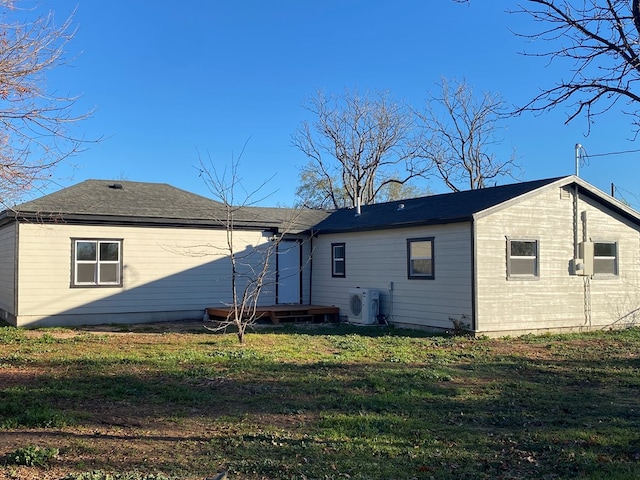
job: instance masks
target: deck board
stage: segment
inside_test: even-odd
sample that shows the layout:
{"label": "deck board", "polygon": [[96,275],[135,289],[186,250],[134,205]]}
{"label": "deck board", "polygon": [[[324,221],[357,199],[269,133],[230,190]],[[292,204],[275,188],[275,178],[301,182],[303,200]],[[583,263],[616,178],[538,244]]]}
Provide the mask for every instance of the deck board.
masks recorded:
{"label": "deck board", "polygon": [[[282,321],[294,321],[302,319],[316,321],[321,318],[324,321],[333,321],[337,320],[339,313],[339,308],[334,306],[287,304],[282,305],[262,306],[256,308],[257,319],[269,318],[273,324],[278,324]],[[206,310],[209,317],[228,318],[233,307],[208,307]]]}

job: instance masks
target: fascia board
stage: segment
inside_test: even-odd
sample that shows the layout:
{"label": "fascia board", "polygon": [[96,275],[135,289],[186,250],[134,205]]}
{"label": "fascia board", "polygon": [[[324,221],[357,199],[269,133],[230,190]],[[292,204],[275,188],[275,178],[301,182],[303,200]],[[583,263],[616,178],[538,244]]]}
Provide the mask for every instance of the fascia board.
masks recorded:
{"label": "fascia board", "polygon": [[[105,225],[153,227],[211,228],[225,229],[225,220],[211,219],[185,219],[146,217],[128,217],[101,215],[89,215],[67,214],[48,212],[12,212],[7,215],[5,211],[5,216],[0,216],[0,224],[12,221],[67,225]],[[277,229],[280,224],[273,222],[235,221],[233,226],[239,230],[270,230]]]}

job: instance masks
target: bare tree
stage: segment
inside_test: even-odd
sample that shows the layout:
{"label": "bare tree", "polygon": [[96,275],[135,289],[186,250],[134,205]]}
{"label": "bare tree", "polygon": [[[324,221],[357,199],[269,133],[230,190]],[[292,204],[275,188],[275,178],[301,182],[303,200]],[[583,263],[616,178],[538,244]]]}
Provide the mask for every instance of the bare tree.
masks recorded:
{"label": "bare tree", "polygon": [[565,104],[570,108],[566,123],[581,115],[585,115],[589,125],[597,115],[607,111],[620,101],[623,112],[631,114],[636,133],[640,131],[640,95],[637,84],[640,79],[640,0],[529,0],[511,13],[525,13],[544,26],[534,34],[518,33],[522,37],[531,40],[543,40],[551,45],[551,49],[540,52],[525,52],[526,55],[548,57],[551,61],[566,60],[568,76],[559,80],[556,85],[545,89],[517,111],[543,112]]}
{"label": "bare tree", "polygon": [[222,215],[219,219],[225,231],[227,241],[219,253],[230,260],[231,301],[226,304],[228,316],[209,330],[224,331],[230,328],[234,329],[241,344],[245,342],[245,333],[260,317],[258,310],[260,296],[266,289],[274,287],[277,280],[275,270],[275,256],[285,236],[293,229],[297,222],[299,210],[291,209],[279,209],[283,217],[268,240],[261,235],[261,242],[257,242],[252,245],[240,245],[236,240],[239,230],[237,225],[248,218],[255,220],[256,212],[250,208],[266,197],[260,194],[271,179],[269,178],[252,191],[244,190],[239,168],[242,152],[231,164],[229,169],[217,170],[211,159],[204,161],[201,157],[199,170],[210,191],[221,204]]}
{"label": "bare tree", "polygon": [[48,178],[51,169],[78,150],[83,141],[70,134],[70,126],[89,115],[74,115],[73,108],[77,97],[60,96],[45,90],[44,75],[65,62],[63,55],[65,47],[75,34],[70,17],[57,26],[52,13],[37,18],[31,21],[11,21],[11,16],[17,11],[12,0],[0,0],[0,126],[0,202],[6,205],[20,197],[27,191]]}
{"label": "bare tree", "polygon": [[389,185],[404,185],[419,177],[426,176],[429,171],[429,164],[418,156],[420,140],[417,135],[414,118],[410,109],[392,100],[387,92],[368,93],[363,95],[347,91],[342,95],[326,96],[321,92],[307,101],[304,107],[316,117],[313,123],[303,122],[292,137],[292,143],[311,160],[301,171],[301,185],[297,192],[298,196],[309,203],[306,192],[311,192],[311,203],[315,206],[336,208],[356,206],[375,202]]}
{"label": "bare tree", "polygon": [[441,79],[440,94],[431,97],[427,104],[425,111],[418,114],[423,121],[423,127],[432,137],[431,141],[424,144],[424,155],[433,161],[442,179],[449,188],[455,192],[465,189],[477,189],[488,186],[488,182],[512,175],[517,167],[515,153],[506,159],[499,159],[489,150],[501,141],[498,135],[499,123],[507,109],[499,94],[485,93],[480,97],[475,97],[472,90],[465,81],[458,82]]}
{"label": "bare tree", "polygon": [[[351,202],[345,189],[336,177],[322,177],[314,164],[310,162],[301,169],[299,176],[300,183],[296,190],[296,195],[298,199],[298,205],[305,208],[322,209],[332,209],[338,206],[350,206]],[[376,195],[376,202],[384,202],[408,198],[413,198],[430,193],[429,189],[420,187],[412,183],[388,182],[379,189]],[[392,177],[399,178],[397,174]]]}

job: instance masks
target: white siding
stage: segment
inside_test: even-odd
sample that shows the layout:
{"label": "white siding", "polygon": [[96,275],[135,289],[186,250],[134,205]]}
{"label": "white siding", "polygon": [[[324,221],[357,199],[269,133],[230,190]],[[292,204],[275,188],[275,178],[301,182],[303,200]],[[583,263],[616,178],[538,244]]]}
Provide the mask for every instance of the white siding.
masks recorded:
{"label": "white siding", "polygon": [[[204,308],[227,303],[231,300],[231,273],[224,231],[193,229],[24,224],[20,226],[19,247],[19,324],[80,324],[110,322],[123,322],[202,317]],[[71,241],[73,237],[123,239],[123,286],[116,288],[71,288]],[[267,239],[259,232],[235,232],[234,241],[240,254],[250,253],[255,244],[264,244]],[[267,285],[261,297],[261,304],[273,304],[273,285]],[[241,259],[241,264],[261,261],[260,254]]]}
{"label": "white siding", "polygon": [[301,267],[302,301],[303,304],[309,304],[311,301],[311,270],[312,272],[311,263],[311,241],[307,238],[302,241],[301,248],[301,258],[302,262]]}
{"label": "white siding", "polygon": [[[338,234],[321,235],[313,240],[312,288],[313,292],[312,303],[339,306],[342,315],[346,315],[350,288],[357,287],[378,289],[381,293],[381,312],[389,317],[391,323],[420,328],[451,328],[450,317],[458,319],[463,315],[471,319],[471,242],[470,223],[459,223],[448,225]],[[408,279],[407,266],[407,238],[434,237],[434,252],[435,280],[416,279]],[[331,243],[344,242],[346,249],[346,278],[335,278],[331,276]],[[393,281],[393,290],[391,298],[390,285]]]}
{"label": "white siding", "polygon": [[[596,202],[581,198],[578,210],[580,216],[587,211],[587,238],[595,240],[618,241],[620,276],[611,278],[595,277],[591,279],[572,274],[571,261],[574,256],[573,213],[573,201],[571,197],[561,198],[559,188],[542,190],[511,206],[500,208],[476,221],[477,301],[477,327],[480,332],[510,334],[531,331],[593,328],[611,325],[625,314],[640,306],[640,241],[637,228]],[[506,270],[506,237],[526,239],[533,238],[539,239],[539,280],[508,280]],[[583,222],[579,219],[579,240],[583,239]]]}
{"label": "white siding", "polygon": [[3,320],[7,320],[12,321],[15,314],[15,289],[16,267],[16,224],[10,224],[0,229],[0,309],[3,313]]}

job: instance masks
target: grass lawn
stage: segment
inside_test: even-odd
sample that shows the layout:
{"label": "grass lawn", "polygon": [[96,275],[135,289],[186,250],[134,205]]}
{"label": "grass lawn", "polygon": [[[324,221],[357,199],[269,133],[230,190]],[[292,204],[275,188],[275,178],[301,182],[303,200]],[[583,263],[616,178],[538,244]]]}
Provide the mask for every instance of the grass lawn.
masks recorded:
{"label": "grass lawn", "polygon": [[473,339],[462,337],[432,337],[403,330],[299,325],[250,333],[242,347],[233,335],[215,335],[201,328],[184,331],[136,328],[117,330],[48,329],[29,331],[0,327],[0,477],[8,479],[128,480],[201,479],[226,469],[230,479],[631,479],[640,478],[640,329],[559,336],[529,336],[512,339]]}

